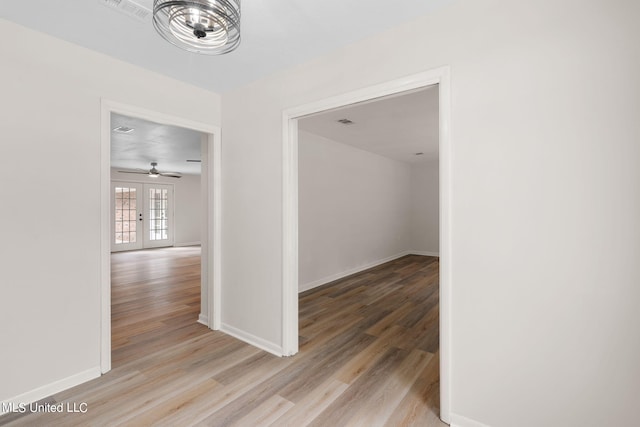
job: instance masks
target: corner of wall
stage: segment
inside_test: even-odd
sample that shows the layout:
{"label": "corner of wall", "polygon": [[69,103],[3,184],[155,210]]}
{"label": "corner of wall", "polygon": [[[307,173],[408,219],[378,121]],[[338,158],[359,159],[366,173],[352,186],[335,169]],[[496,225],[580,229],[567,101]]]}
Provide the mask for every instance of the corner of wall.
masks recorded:
{"label": "corner of wall", "polygon": [[299,285],[299,293],[315,288],[334,281],[360,272],[394,260],[410,254],[415,254],[415,251],[405,251],[383,259],[377,260],[358,267],[337,273],[320,279],[315,281]]}
{"label": "corner of wall", "polygon": [[422,251],[414,250],[410,250],[412,251],[408,251],[408,254],[414,255],[427,256],[434,257],[438,257],[440,256],[439,252]]}
{"label": "corner of wall", "polygon": [[201,242],[199,241],[196,241],[192,242],[184,242],[176,243],[175,242],[174,247],[180,247],[197,246],[201,246]]}
{"label": "corner of wall", "polygon": [[263,339],[247,332],[224,323],[222,323],[220,331],[225,333],[246,343],[282,358],[284,354],[283,348],[279,345]]}
{"label": "corner of wall", "polygon": [[200,313],[198,317],[198,318],[197,322],[205,326],[209,327],[209,321],[208,316],[201,313]]}

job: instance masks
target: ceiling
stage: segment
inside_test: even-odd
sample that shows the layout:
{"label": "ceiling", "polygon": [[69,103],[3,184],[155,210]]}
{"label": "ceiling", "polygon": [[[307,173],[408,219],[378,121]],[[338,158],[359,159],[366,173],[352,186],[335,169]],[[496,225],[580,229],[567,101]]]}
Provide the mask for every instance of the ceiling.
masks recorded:
{"label": "ceiling", "polygon": [[[419,163],[438,159],[439,149],[439,105],[438,86],[434,85],[424,89],[403,94],[395,95],[324,112],[300,119],[298,123],[299,129],[342,143],[389,158],[410,163]],[[348,119],[354,123],[347,125],[340,123],[340,119]]]}
{"label": "ceiling", "polygon": [[[201,138],[203,134],[199,132],[179,127],[160,124],[142,119],[129,117],[112,113],[111,120],[112,124],[111,141],[111,167],[119,169],[151,169],[151,162],[158,162],[157,169],[162,172],[178,172],[184,174],[200,174],[201,167],[200,163],[187,162],[187,160],[201,160]],[[112,129],[123,126],[135,129],[129,133],[118,133]]]}
{"label": "ceiling", "polygon": [[[104,4],[110,2],[131,2],[150,13],[153,0],[32,0],[2,3],[0,17],[119,59],[206,89],[221,93],[266,76],[279,70],[308,60],[447,5],[455,0],[395,0],[391,14],[388,0],[335,0],[311,1],[275,0],[265,1],[249,0],[242,2],[242,43],[236,51],[222,56],[199,55],[180,50],[162,39],[152,27],[151,13],[141,20]],[[338,111],[327,112],[301,121],[301,128],[317,134],[404,161],[420,161],[433,154],[433,138],[420,134],[425,117],[414,117],[411,103],[430,102],[416,94],[370,103],[361,104]],[[193,174],[200,174],[200,164],[186,163],[186,159],[200,159],[200,133],[193,131],[113,114],[113,128],[123,125],[136,129],[130,134],[112,133],[112,166],[123,169],[150,168],[150,162],[157,161],[159,170]],[[357,124],[349,126],[337,124],[335,120],[346,116]],[[421,159],[409,156],[416,152],[425,152]],[[435,148],[437,154],[437,134]]]}
{"label": "ceiling", "polygon": [[30,0],[5,2],[0,9],[0,17],[136,65],[215,92],[222,93],[296,64],[301,63],[340,47],[380,32],[449,4],[455,0],[334,0],[312,1],[278,0],[247,0],[242,3],[242,41],[237,51],[221,56],[199,55],[180,50],[162,39],[153,29],[150,12],[142,21],[104,4],[122,1],[133,2],[150,11],[154,0]]}
{"label": "ceiling", "polygon": [[[434,85],[424,89],[390,96],[312,115],[299,120],[299,129],[393,159],[410,163],[420,163],[438,158],[438,86]],[[200,174],[201,164],[186,161],[201,159],[201,143],[202,133],[188,129],[166,125],[113,113],[111,117],[111,166],[117,169],[150,169],[150,162],[158,162],[157,169],[163,172],[178,172],[184,174]],[[112,130],[122,126],[134,129],[129,133],[120,133]],[[337,122],[341,119],[349,119],[354,123],[347,125]]]}

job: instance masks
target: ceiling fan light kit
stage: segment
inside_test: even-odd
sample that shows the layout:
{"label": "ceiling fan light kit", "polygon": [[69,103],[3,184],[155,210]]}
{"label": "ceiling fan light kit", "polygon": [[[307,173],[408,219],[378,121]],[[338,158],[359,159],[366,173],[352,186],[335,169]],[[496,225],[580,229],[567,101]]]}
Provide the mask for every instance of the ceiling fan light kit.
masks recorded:
{"label": "ceiling fan light kit", "polygon": [[178,47],[191,52],[212,55],[221,55],[235,50],[240,42],[240,0],[185,0],[181,1],[173,0],[154,0],[153,15],[153,24],[156,30],[165,40]]}

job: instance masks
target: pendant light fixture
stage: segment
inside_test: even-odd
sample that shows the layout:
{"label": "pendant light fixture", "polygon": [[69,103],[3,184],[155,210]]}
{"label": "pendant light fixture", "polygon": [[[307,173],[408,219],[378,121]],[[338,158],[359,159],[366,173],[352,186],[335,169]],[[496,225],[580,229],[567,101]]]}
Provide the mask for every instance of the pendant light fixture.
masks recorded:
{"label": "pendant light fixture", "polygon": [[237,48],[240,42],[240,0],[192,0],[188,1],[154,0],[153,15],[153,23],[156,30],[164,39],[178,47],[192,52],[211,55],[218,55],[230,52]]}

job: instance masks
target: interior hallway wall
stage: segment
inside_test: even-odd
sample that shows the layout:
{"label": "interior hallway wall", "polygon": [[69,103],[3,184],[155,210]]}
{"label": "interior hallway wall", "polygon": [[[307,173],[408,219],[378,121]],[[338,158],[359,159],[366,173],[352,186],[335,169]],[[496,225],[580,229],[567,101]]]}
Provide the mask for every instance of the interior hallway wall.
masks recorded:
{"label": "interior hallway wall", "polygon": [[435,158],[419,163],[412,164],[410,173],[411,213],[410,225],[411,233],[411,252],[422,255],[435,256],[439,255],[439,160]]}
{"label": "interior hallway wall", "polygon": [[23,395],[42,397],[99,375],[101,310],[100,300],[101,248],[100,224],[101,206],[100,166],[101,100],[106,99],[219,127],[221,106],[218,95],[14,24],[0,19],[0,117],[0,135],[0,177],[5,184],[0,190],[3,207],[0,211],[3,244],[0,248],[0,290],[0,341],[3,345],[0,355],[0,364],[3,368],[0,384],[0,402]]}
{"label": "interior hallway wall", "polygon": [[411,169],[409,164],[384,157],[301,130],[299,136],[299,276],[300,290],[305,290],[404,254],[411,247],[411,232],[410,227],[411,209]]}

